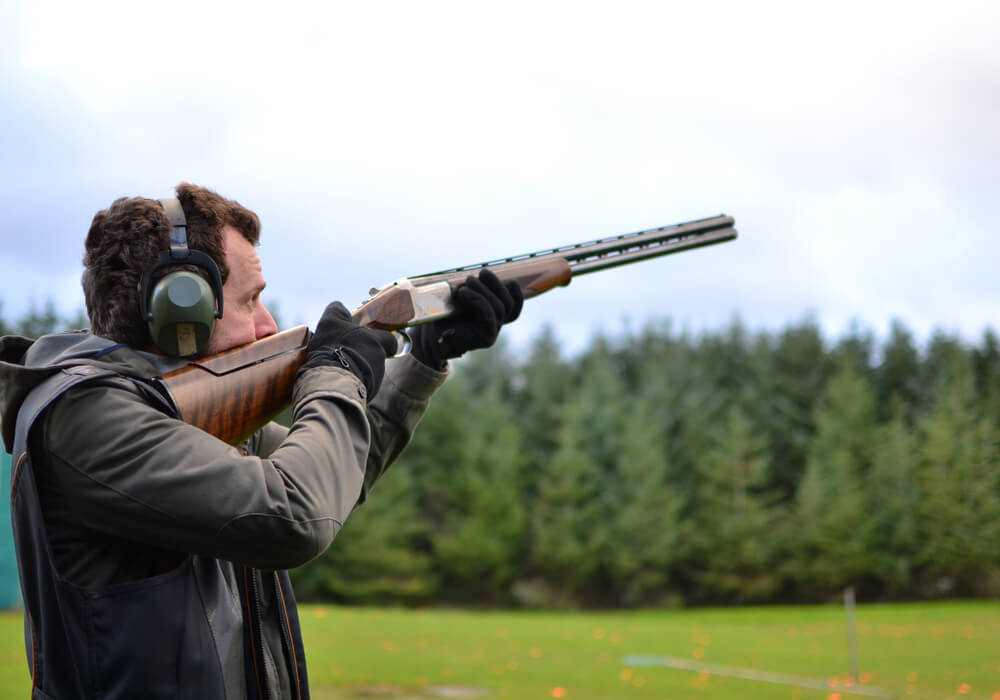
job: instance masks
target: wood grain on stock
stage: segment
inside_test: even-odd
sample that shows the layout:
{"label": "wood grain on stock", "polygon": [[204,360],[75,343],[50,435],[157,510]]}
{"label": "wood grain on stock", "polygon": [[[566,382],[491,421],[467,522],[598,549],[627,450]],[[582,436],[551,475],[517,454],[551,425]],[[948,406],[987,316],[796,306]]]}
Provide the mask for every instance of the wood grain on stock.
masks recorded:
{"label": "wood grain on stock", "polygon": [[414,317],[415,313],[410,293],[402,288],[397,287],[389,290],[366,302],[352,317],[355,322],[363,326],[385,330],[398,330],[406,327]]}
{"label": "wood grain on stock", "polygon": [[296,374],[305,359],[310,332],[306,326],[300,326],[261,340],[192,362],[183,368],[164,375],[161,379],[167,387],[180,411],[182,420],[234,445],[242,442],[272,419],[290,403]]}

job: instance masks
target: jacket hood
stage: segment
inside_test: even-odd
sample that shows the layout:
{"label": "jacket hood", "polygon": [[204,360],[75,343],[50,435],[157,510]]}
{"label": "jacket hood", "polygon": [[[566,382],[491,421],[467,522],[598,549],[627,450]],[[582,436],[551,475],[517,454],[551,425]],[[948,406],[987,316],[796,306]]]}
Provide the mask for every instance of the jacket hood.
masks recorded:
{"label": "jacket hood", "polygon": [[74,331],[43,336],[36,340],[18,336],[0,337],[0,428],[4,444],[8,452],[12,449],[17,413],[26,397],[34,387],[57,372],[74,366],[87,365],[113,369],[123,375],[145,378],[154,377],[183,365],[185,362],[138,351],[85,331]]}

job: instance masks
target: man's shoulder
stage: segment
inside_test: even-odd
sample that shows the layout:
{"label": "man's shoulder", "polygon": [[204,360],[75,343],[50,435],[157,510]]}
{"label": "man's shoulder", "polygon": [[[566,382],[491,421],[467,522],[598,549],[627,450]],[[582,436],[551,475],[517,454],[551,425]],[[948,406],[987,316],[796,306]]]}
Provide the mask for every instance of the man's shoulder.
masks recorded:
{"label": "man's shoulder", "polygon": [[43,336],[35,341],[21,342],[4,338],[4,345],[9,351],[0,365],[0,413],[3,419],[3,439],[13,445],[16,418],[26,405],[47,406],[51,401],[61,406],[72,405],[74,410],[84,410],[98,418],[104,412],[103,402],[94,401],[98,393],[109,389],[118,390],[118,400],[127,404],[145,403],[162,410],[155,392],[147,382],[170,368],[168,364],[161,365],[155,356],[135,350],[123,344],[82,331],[74,331]]}
{"label": "man's shoulder", "polygon": [[85,365],[114,370],[124,375],[145,378],[156,376],[176,368],[181,361],[135,349],[125,344],[84,331],[70,331],[43,336],[34,342],[24,352],[23,363],[26,368],[62,368]]}
{"label": "man's shoulder", "polygon": [[84,431],[87,425],[108,422],[119,424],[123,431],[130,429],[135,418],[145,411],[163,412],[150,398],[148,391],[144,391],[139,383],[126,376],[100,373],[90,380],[78,383],[59,395],[53,402],[49,411],[51,424],[72,426],[71,432]]}

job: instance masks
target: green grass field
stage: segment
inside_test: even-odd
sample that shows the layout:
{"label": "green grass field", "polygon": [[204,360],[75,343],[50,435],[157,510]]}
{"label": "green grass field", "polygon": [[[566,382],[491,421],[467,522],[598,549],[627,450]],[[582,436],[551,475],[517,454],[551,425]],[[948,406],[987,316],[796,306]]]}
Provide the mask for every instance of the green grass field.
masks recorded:
{"label": "green grass field", "polygon": [[[848,646],[844,610],[839,607],[779,607],[592,613],[483,612],[302,606],[301,612],[314,697],[320,700],[372,696],[394,698],[459,697],[460,689],[481,689],[484,697],[590,700],[617,698],[672,700],[683,698],[770,698],[848,700],[857,688],[888,688],[900,698],[1000,700],[1000,604],[978,602],[859,606],[857,614],[860,682],[849,686]],[[826,680],[831,686],[820,690],[722,676],[717,673],[625,664],[626,656],[640,654],[679,657],[698,663],[758,670]],[[30,685],[23,656],[22,621],[19,613],[0,614],[0,698],[27,698]]]}

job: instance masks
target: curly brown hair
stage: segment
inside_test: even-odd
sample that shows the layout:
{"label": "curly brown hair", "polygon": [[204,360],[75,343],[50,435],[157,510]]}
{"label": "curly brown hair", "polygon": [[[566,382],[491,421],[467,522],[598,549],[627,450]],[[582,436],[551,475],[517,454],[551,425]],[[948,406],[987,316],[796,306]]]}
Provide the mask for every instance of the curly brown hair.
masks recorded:
{"label": "curly brown hair", "polygon": [[[163,208],[156,200],[136,197],[118,199],[95,215],[86,238],[83,262],[85,269],[82,280],[87,310],[93,333],[136,348],[147,348],[152,342],[148,327],[139,310],[139,285],[142,273],[155,265],[160,252],[169,249],[170,222]],[[225,259],[222,228],[227,225],[234,227],[252,244],[257,245],[261,227],[257,215],[233,200],[223,198],[212,190],[182,182],[175,189],[186,217],[188,247],[208,254],[217,264],[224,284],[229,274]],[[178,266],[200,272],[199,268]]]}

